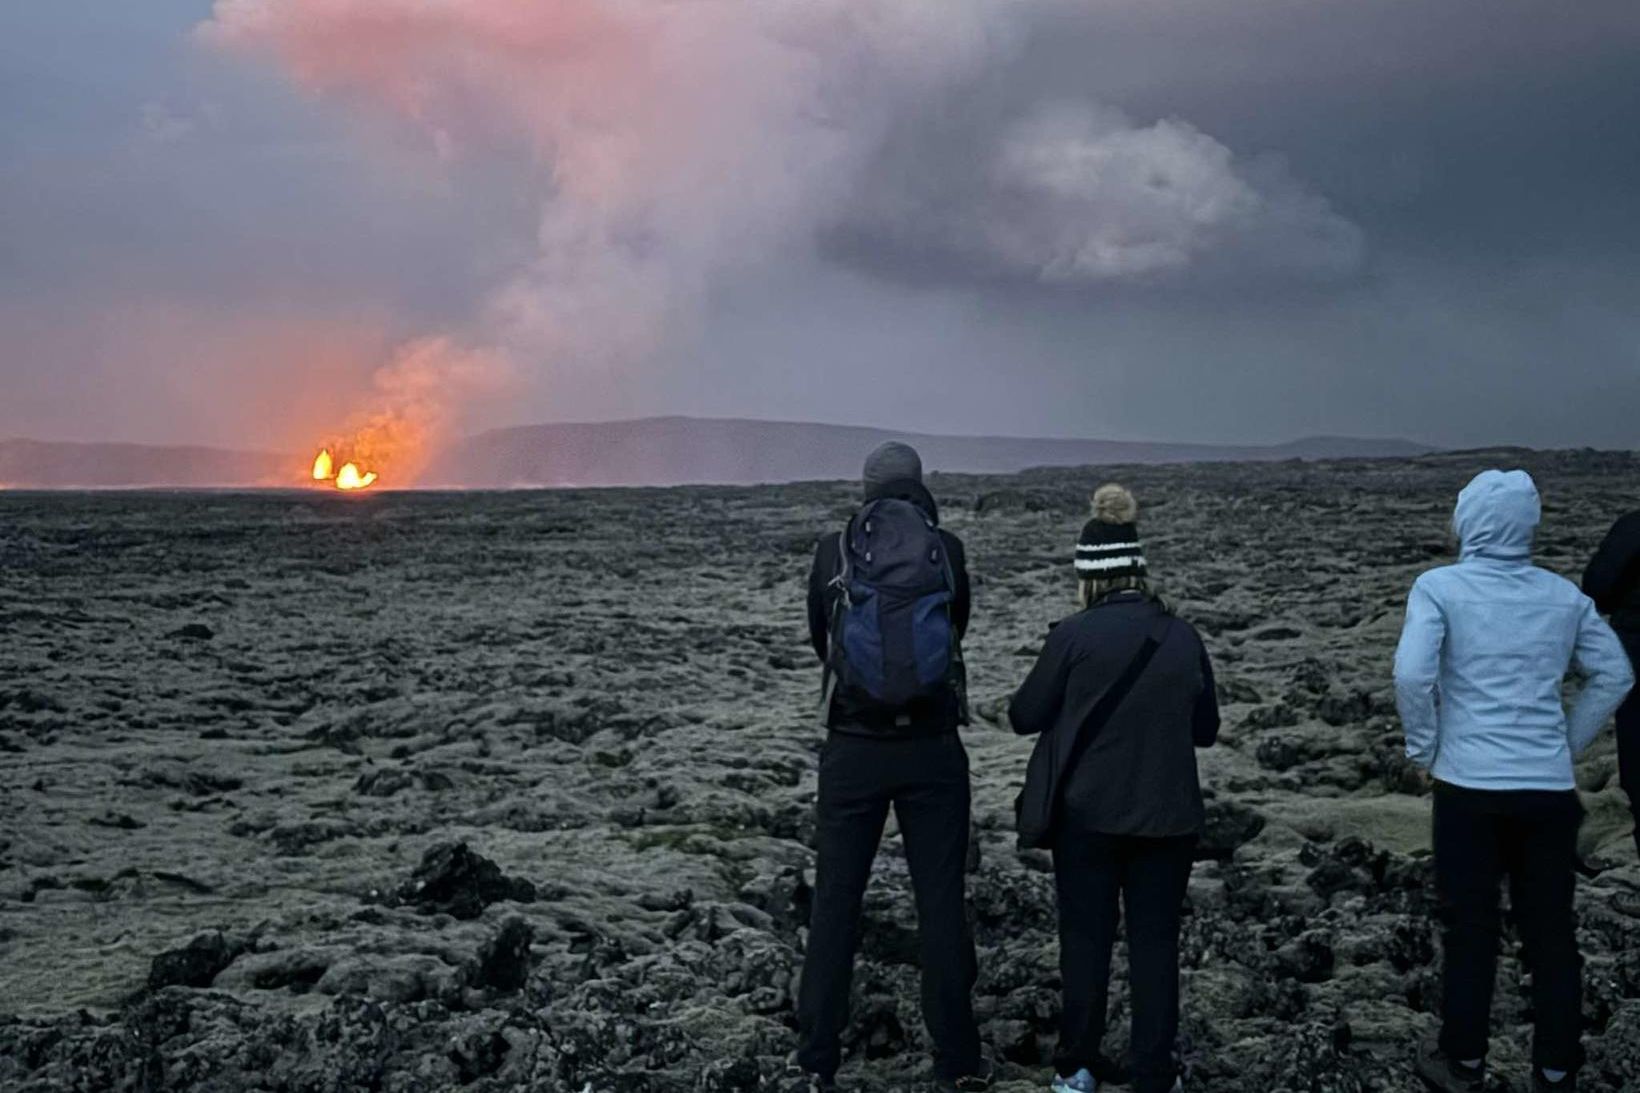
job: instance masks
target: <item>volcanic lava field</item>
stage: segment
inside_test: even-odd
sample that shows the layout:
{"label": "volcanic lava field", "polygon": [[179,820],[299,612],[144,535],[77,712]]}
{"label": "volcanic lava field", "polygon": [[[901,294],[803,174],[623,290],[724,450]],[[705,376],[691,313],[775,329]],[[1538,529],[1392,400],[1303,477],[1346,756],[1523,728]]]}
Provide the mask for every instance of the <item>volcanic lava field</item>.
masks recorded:
{"label": "volcanic lava field", "polygon": [[[802,589],[814,542],[851,511],[855,487],[836,483],[770,487],[491,493],[0,493],[0,1087],[9,1090],[749,1090],[782,1088],[812,869],[816,669],[803,624]],[[1218,665],[1226,727],[1201,764],[1211,813],[1184,925],[1185,1051],[1193,1090],[1410,1091],[1413,1042],[1432,1028],[1440,989],[1427,856],[1429,802],[1405,762],[1388,677],[1407,586],[1419,571],[1452,558],[1447,525],[1455,491],[1483,466],[1525,465],[1546,496],[1539,561],[1574,576],[1616,513],[1634,507],[1640,456],[1498,452],[1381,461],[1058,470],[1002,477],[934,476],[946,524],[967,540],[976,590],[969,656],[976,721],[963,732],[974,776],[977,847],[968,885],[982,968],[976,1003],[1002,1091],[1041,1088],[1052,1046],[1058,986],[1051,877],[1042,858],[1015,851],[1011,804],[1030,747],[998,720],[1050,622],[1068,610],[1072,546],[1093,486],[1114,477],[1135,489],[1152,567],[1166,596],[1202,630]],[[1640,1089],[1640,922],[1613,909],[1610,894],[1639,883],[1609,731],[1579,766],[1588,811],[1583,850],[1622,864],[1579,886],[1589,1053],[1584,1089]],[[892,819],[867,904],[845,1083],[866,1090],[915,1089],[927,1076],[909,883]],[[1501,1090],[1524,1079],[1530,1012],[1512,937],[1501,965],[1492,1066]],[[1107,1047],[1121,1055],[1128,1012],[1118,985]]]}

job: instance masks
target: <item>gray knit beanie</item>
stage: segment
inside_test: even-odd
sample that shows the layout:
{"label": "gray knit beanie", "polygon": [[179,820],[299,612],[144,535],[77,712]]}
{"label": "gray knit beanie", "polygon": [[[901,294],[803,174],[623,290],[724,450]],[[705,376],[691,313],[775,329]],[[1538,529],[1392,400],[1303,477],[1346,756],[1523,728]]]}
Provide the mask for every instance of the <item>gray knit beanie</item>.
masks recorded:
{"label": "gray knit beanie", "polygon": [[868,495],[892,482],[910,480],[921,483],[922,477],[922,466],[920,457],[914,448],[902,442],[890,441],[882,444],[872,451],[865,462],[862,478],[865,491]]}

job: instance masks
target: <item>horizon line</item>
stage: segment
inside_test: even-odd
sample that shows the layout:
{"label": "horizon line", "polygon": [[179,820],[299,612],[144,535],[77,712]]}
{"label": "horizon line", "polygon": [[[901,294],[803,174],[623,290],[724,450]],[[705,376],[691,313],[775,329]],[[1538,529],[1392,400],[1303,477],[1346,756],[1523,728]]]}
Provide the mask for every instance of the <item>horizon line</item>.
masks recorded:
{"label": "horizon line", "polygon": [[[1412,445],[1435,451],[1464,450],[1403,436],[1321,432],[1303,434],[1276,441],[1233,441],[1146,439],[1100,436],[1034,435],[1003,433],[939,432],[895,429],[887,426],[798,419],[681,414],[650,414],[633,417],[584,420],[548,421],[494,426],[458,435],[458,442],[493,434],[544,428],[590,428],[664,422],[691,422],[708,424],[767,425],[847,430],[914,439],[1076,444],[1080,443],[1213,449],[1270,450],[1318,441],[1348,441]],[[209,442],[187,440],[163,441],[116,439],[48,439],[35,436],[0,435],[0,444],[20,443],[85,447],[98,446],[177,450],[187,449],[252,456],[293,457],[301,453],[267,448],[237,448]],[[1518,446],[1530,450],[1573,450],[1516,444],[1485,444],[1468,450]]]}

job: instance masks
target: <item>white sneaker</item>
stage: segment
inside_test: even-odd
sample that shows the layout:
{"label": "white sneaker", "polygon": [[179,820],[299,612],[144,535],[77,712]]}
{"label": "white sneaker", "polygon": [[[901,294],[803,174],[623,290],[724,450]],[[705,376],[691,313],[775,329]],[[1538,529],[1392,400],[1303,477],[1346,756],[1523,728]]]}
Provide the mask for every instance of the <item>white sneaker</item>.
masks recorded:
{"label": "white sneaker", "polygon": [[1050,1088],[1052,1093],[1096,1093],[1100,1085],[1088,1069],[1082,1068],[1069,1077],[1063,1077],[1056,1074]]}

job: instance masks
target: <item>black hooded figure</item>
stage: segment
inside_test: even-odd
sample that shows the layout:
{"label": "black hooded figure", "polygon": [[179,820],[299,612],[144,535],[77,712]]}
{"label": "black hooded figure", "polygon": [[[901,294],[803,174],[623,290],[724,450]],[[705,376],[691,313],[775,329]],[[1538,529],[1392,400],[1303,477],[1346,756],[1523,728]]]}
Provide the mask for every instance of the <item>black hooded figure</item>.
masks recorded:
{"label": "black hooded figure", "polygon": [[[890,806],[896,813],[913,887],[919,926],[923,1014],[933,1043],[936,1079],[944,1090],[984,1089],[986,1084],[971,996],[978,969],[965,909],[965,872],[970,830],[970,787],[967,755],[957,732],[963,708],[956,690],[922,696],[897,708],[885,708],[841,687],[830,694],[822,713],[828,731],[819,759],[816,880],[798,1002],[799,1042],[796,1065],[809,1089],[830,1089],[839,1064],[864,894]],[[950,573],[949,621],[959,641],[969,622],[970,594],[963,545],[956,536],[939,528],[936,502],[923,484],[920,456],[907,445],[888,442],[866,460],[863,480],[865,504],[892,498],[912,503],[936,530]],[[835,532],[820,540],[808,581],[808,619],[813,648],[823,664],[832,664],[831,629],[839,599],[843,544]]]}
{"label": "black hooded figure", "polygon": [[[1587,567],[1582,582],[1582,589],[1595,603],[1598,610],[1606,614],[1640,676],[1640,510],[1620,518],[1610,530]],[[1616,726],[1619,754],[1619,776],[1636,822],[1634,836],[1637,852],[1640,852],[1640,687],[1636,687],[1616,713]]]}

